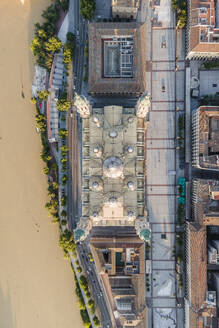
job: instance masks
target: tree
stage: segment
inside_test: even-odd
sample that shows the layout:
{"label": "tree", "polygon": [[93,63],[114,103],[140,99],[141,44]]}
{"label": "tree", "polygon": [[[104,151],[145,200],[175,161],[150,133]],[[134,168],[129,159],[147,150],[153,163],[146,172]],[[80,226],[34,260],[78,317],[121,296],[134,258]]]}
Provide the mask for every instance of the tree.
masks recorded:
{"label": "tree", "polygon": [[36,105],[37,101],[38,100],[34,97],[33,96],[30,100],[32,104]]}
{"label": "tree", "polygon": [[85,304],[83,298],[82,296],[82,298],[78,298],[78,303],[80,310],[85,310],[86,309]]}
{"label": "tree", "polygon": [[93,0],[81,0],[80,3],[80,8],[81,14],[84,19],[88,19],[88,20],[92,18],[94,14],[96,7],[96,2]]}
{"label": "tree", "polygon": [[64,145],[60,147],[60,151],[62,152],[66,152],[70,149],[65,145]]}
{"label": "tree", "polygon": [[66,231],[62,234],[60,236],[59,244],[60,246],[64,251],[71,252],[75,251],[76,247],[73,237],[72,233],[68,230],[64,230]]}
{"label": "tree", "polygon": [[77,270],[78,273],[81,273],[82,271],[82,270],[81,266],[78,266],[76,270]]}
{"label": "tree", "polygon": [[80,285],[83,290],[86,291],[88,290],[88,285],[87,278],[83,275],[81,275],[80,278]]}
{"label": "tree", "polygon": [[70,109],[71,105],[72,104],[68,101],[64,99],[60,99],[58,100],[56,105],[58,110],[61,111],[68,111]]}
{"label": "tree", "polygon": [[67,32],[66,37],[67,41],[74,43],[75,41],[75,35],[71,32]]}
{"label": "tree", "polygon": [[63,174],[62,180],[62,184],[65,185],[66,184],[68,179],[66,173],[64,176]]}
{"label": "tree", "polygon": [[93,321],[95,325],[95,327],[98,327],[100,325],[100,321],[97,316],[94,316],[93,319]]}
{"label": "tree", "polygon": [[[81,317],[84,324],[91,324],[90,321],[87,311],[88,310],[80,310]],[[87,327],[89,327],[88,325]]]}
{"label": "tree", "polygon": [[66,34],[66,38],[67,40],[64,46],[63,57],[63,62],[68,65],[69,64],[70,64],[74,56],[75,46],[75,35],[73,33],[69,32]]}
{"label": "tree", "polygon": [[[63,55],[63,63],[69,65],[71,62],[72,58],[70,49],[65,46],[64,48]],[[69,68],[69,66],[66,67]]]}
{"label": "tree", "polygon": [[95,303],[93,299],[90,299],[88,302],[88,307],[91,308],[96,305],[95,304]]}
{"label": "tree", "polygon": [[38,37],[34,37],[31,43],[31,47],[30,45],[31,50],[34,55],[35,56],[39,55],[42,49],[42,45],[41,42]]}
{"label": "tree", "polygon": [[59,136],[60,138],[64,138],[68,136],[68,131],[65,129],[60,129],[59,132]]}
{"label": "tree", "polygon": [[51,4],[50,6],[46,8],[43,12],[42,17],[46,19],[46,21],[54,25],[55,25],[59,18],[59,12],[58,8],[55,4]]}
{"label": "tree", "polygon": [[[36,113],[35,119],[36,123],[36,127],[41,131],[39,132],[45,132],[47,127],[47,123],[46,116],[42,114],[38,113],[37,115]],[[47,158],[49,156],[48,154]]]}
{"label": "tree", "polygon": [[61,48],[62,46],[62,42],[58,39],[59,38],[54,36],[50,38],[49,39],[45,44],[45,49],[49,52],[54,53],[58,52]]}
{"label": "tree", "polygon": [[95,312],[95,305],[93,305],[90,309],[91,314],[94,314]]}
{"label": "tree", "polygon": [[48,167],[44,167],[42,171],[46,176],[49,172],[49,168]]}
{"label": "tree", "polygon": [[64,210],[61,211],[61,216],[64,217],[66,217],[67,216],[67,212]]}
{"label": "tree", "polygon": [[67,224],[67,220],[63,219],[65,220],[61,220],[61,225],[63,225],[63,226]]}
{"label": "tree", "polygon": [[61,198],[61,204],[62,206],[66,206],[67,202],[67,196],[65,195],[64,194]]}
{"label": "tree", "polygon": [[59,3],[63,10],[66,11],[68,10],[69,4],[69,0],[59,0]]}
{"label": "tree", "polygon": [[48,90],[42,90],[38,92],[38,97],[44,101],[46,101],[48,96],[50,95],[48,94],[50,94]]}
{"label": "tree", "polygon": [[91,296],[90,292],[88,291],[90,290],[86,291],[86,297],[89,299]]}

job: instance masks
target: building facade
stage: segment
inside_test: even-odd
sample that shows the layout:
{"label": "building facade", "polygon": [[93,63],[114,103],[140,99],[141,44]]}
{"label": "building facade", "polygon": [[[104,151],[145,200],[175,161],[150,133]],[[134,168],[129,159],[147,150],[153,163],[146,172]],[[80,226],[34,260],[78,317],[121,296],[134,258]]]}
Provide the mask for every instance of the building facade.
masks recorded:
{"label": "building facade", "polygon": [[138,96],[144,93],[146,88],[145,65],[145,53],[146,47],[145,42],[146,28],[146,24],[134,22],[128,23],[89,23],[89,92],[93,95],[117,95]]}
{"label": "building facade", "polygon": [[213,0],[206,1],[202,0],[189,0],[188,3],[187,33],[187,40],[186,45],[187,55],[187,59],[214,59],[219,58],[219,29],[217,25],[219,23],[216,21],[215,8],[215,1]]}
{"label": "building facade", "polygon": [[218,170],[219,168],[219,110],[219,106],[201,106],[193,112],[192,119],[192,165],[198,168]]}
{"label": "building facade", "polygon": [[[143,100],[138,103],[137,108],[124,108],[120,106],[106,106],[103,108],[93,108],[89,116],[83,116],[82,151],[82,216],[75,231],[75,237],[76,241],[84,240],[93,227],[107,228],[116,227],[127,227],[134,228],[141,238],[144,240],[150,237],[150,232],[147,220],[147,213],[145,205],[145,140],[146,122],[145,117],[140,117],[138,115],[142,116],[142,104]],[[146,99],[145,106],[145,116],[148,109]]]}
{"label": "building facade", "polygon": [[138,10],[140,6],[140,0],[112,0],[112,4],[111,2],[112,8],[112,14],[114,18],[120,18],[137,19]]}

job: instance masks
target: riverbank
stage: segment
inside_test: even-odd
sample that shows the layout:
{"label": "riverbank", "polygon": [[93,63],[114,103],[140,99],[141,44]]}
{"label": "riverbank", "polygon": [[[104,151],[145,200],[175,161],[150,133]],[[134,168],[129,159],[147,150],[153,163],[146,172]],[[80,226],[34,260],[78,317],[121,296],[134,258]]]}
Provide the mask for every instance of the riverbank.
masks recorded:
{"label": "riverbank", "polygon": [[44,207],[47,197],[47,187],[46,178],[41,172],[44,165],[40,159],[41,148],[39,135],[35,132],[35,108],[30,103],[32,78],[33,74],[33,60],[29,47],[33,32],[33,26],[35,22],[39,21],[42,10],[52,1],[46,0],[23,0],[24,4],[19,0],[1,0],[0,7],[2,15],[0,25],[2,37],[0,47],[1,60],[0,69],[1,104],[0,134],[1,156],[0,165],[1,175],[0,242],[0,256],[1,260],[0,273],[0,308],[1,328],[47,328],[74,327],[81,328],[82,324],[74,290],[72,272],[69,263],[63,259],[63,254],[58,245],[59,234],[57,225],[52,224]]}

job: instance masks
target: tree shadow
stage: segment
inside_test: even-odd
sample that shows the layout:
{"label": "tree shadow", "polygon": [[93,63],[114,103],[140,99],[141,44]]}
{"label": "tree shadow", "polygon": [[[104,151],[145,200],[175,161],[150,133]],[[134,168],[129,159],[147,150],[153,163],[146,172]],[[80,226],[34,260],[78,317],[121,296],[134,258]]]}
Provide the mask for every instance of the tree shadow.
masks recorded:
{"label": "tree shadow", "polygon": [[16,327],[16,323],[15,314],[13,310],[12,309],[11,297],[10,296],[9,288],[7,286],[7,290],[5,294],[0,286],[0,324],[1,328],[14,328]]}

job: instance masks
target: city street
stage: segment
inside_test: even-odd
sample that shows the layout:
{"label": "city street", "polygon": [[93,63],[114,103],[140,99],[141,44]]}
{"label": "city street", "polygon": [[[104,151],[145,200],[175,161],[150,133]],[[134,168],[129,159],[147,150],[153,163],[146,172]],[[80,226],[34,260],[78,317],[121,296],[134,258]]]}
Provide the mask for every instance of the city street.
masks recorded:
{"label": "city street", "polygon": [[[147,287],[146,301],[149,306],[148,311],[148,321],[149,327],[160,328],[168,328],[183,327],[183,309],[180,308],[182,305],[177,297],[181,297],[178,287],[175,266],[175,257],[174,253],[176,241],[176,187],[179,168],[178,163],[176,149],[176,123],[177,117],[176,110],[177,106],[180,111],[184,111],[184,59],[183,34],[175,31],[174,19],[170,0],[159,4],[147,9],[148,18],[152,18],[152,25],[147,32],[147,44],[150,44],[150,54],[147,55],[147,91],[151,96],[151,107],[146,141],[147,155],[146,200],[147,204],[148,218],[152,228],[151,245],[151,280],[150,288]],[[155,12],[158,20],[154,20]],[[167,13],[163,16],[163,9]]]}
{"label": "city street", "polygon": [[[80,15],[80,9],[79,0],[70,0],[69,30],[76,35],[76,41],[75,58],[73,64],[73,71],[72,69],[73,77],[69,76],[69,89],[70,87],[69,94],[73,95],[68,99],[72,103],[72,107],[68,114],[68,133],[69,161],[68,178],[69,176],[68,185],[68,216],[70,228],[73,230],[76,226],[77,222],[80,218],[81,206],[80,202],[81,188],[81,171],[80,167],[81,163],[80,139],[81,135],[81,121],[74,106],[72,101],[74,90],[79,94],[81,93],[83,73],[84,63],[84,49],[86,37],[86,32],[87,28],[86,24]],[[101,315],[102,328],[111,328],[112,326],[103,291],[100,284],[95,267],[95,264],[89,261],[88,255],[89,251],[85,243],[78,245],[78,252],[82,266],[86,275],[92,290],[92,295],[99,310]]]}
{"label": "city street", "polygon": [[100,310],[101,314],[101,321],[104,328],[111,328],[112,326],[110,318],[105,299],[103,290],[101,284],[100,286],[100,281],[97,276],[96,270],[94,262],[90,262],[88,255],[89,251],[88,246],[84,243],[82,243],[77,246],[80,259],[82,265],[87,277],[90,286],[91,286],[92,290],[92,294],[95,300],[96,305],[97,305]]}

